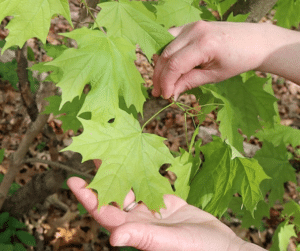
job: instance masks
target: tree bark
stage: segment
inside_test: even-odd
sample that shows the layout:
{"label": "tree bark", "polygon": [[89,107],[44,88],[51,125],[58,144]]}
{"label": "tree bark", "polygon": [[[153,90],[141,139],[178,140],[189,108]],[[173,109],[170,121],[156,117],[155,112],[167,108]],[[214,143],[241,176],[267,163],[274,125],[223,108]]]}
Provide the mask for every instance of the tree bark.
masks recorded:
{"label": "tree bark", "polygon": [[278,0],[252,0],[250,6],[250,14],[247,19],[246,22],[251,22],[256,23],[260,21],[274,6]]}
{"label": "tree bark", "polygon": [[233,5],[224,13],[222,21],[226,21],[231,13],[233,13],[233,17],[234,16],[241,14],[245,14],[250,13],[246,21],[247,22],[251,22],[256,23],[258,22],[271,10],[278,0],[237,0],[237,2]]}
{"label": "tree bark", "polygon": [[39,111],[38,110],[36,102],[34,96],[31,92],[30,88],[30,84],[28,78],[28,73],[27,69],[28,65],[27,58],[27,44],[26,42],[22,49],[19,48],[16,53],[17,63],[18,61],[17,73],[19,80],[19,88],[23,102],[25,106],[30,117],[31,121],[35,121],[37,119]]}

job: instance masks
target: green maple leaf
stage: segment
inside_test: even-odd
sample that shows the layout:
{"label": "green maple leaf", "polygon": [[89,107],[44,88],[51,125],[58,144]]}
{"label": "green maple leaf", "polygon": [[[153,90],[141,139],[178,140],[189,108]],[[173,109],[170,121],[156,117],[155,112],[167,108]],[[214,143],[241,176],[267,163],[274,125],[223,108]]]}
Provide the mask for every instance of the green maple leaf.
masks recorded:
{"label": "green maple leaf", "polygon": [[51,96],[45,99],[49,102],[49,104],[45,109],[43,113],[44,114],[48,114],[52,113],[57,116],[59,116],[55,118],[62,121],[62,128],[64,132],[68,130],[72,130],[76,133],[78,130],[82,125],[78,119],[78,116],[85,119],[90,119],[90,114],[85,113],[78,115],[86,96],[87,95],[82,95],[80,99],[79,99],[78,95],[72,102],[68,102],[63,105],[61,109],[59,109],[61,102],[61,96]]}
{"label": "green maple leaf", "polygon": [[163,199],[163,194],[174,194],[168,180],[159,174],[159,170],[160,166],[166,163],[173,163],[173,158],[167,147],[162,143],[165,139],[153,134],[142,133],[138,121],[124,111],[120,110],[118,115],[113,123],[103,126],[96,120],[80,120],[84,127],[84,131],[80,136],[73,138],[73,142],[69,147],[63,150],[70,150],[80,152],[84,161],[91,159],[102,159],[102,164],[89,187],[98,191],[99,207],[114,201],[121,205],[127,193],[132,187],[136,196],[136,202],[141,200],[152,210],[157,210],[164,206]]}
{"label": "green maple leaf", "polygon": [[8,48],[14,45],[17,45],[21,48],[27,40],[33,37],[39,38],[45,45],[46,41],[46,38],[48,34],[50,26],[50,22],[53,15],[58,13],[64,16],[69,22],[72,25],[70,14],[69,5],[68,0],[0,0],[0,21],[7,16],[14,16],[14,17],[5,28],[11,31],[6,39],[6,43],[2,51],[2,54]]}
{"label": "green maple leaf", "polygon": [[[18,90],[18,83],[19,81],[17,71],[17,63],[16,59],[12,59],[14,60],[11,62],[4,63],[0,62],[0,78],[6,80],[8,80],[13,87],[14,89]],[[28,70],[28,79],[30,86],[31,92],[35,93],[37,91],[39,84],[39,82],[34,78],[33,78],[31,70]]]}
{"label": "green maple leaf", "polygon": [[284,221],[278,225],[273,237],[272,240],[273,243],[270,249],[270,251],[286,251],[291,237],[297,237],[297,236],[294,229],[294,225],[293,224],[289,224],[288,226],[288,221]]}
{"label": "green maple leaf", "polygon": [[218,11],[221,16],[237,1],[235,0],[205,0],[205,1],[208,5],[208,7],[214,10]]}
{"label": "green maple leaf", "polygon": [[12,62],[8,62],[4,63],[0,62],[0,77],[1,79],[9,81],[12,86],[17,90],[18,89],[18,85],[17,87],[19,81],[18,76],[16,71],[17,69],[17,62],[14,58]]}
{"label": "green maple leaf", "polygon": [[76,40],[78,44],[78,49],[67,49],[57,58],[53,61],[46,64],[49,65],[59,67],[63,70],[64,74],[58,85],[62,90],[62,103],[73,100],[76,96],[80,96],[85,85],[91,83],[91,89],[81,109],[80,113],[91,111],[93,116],[105,118],[107,120],[115,117],[118,109],[119,95],[124,97],[127,107],[134,105],[137,111],[141,113],[145,98],[142,91],[142,83],[144,82],[140,74],[134,65],[135,55],[135,47],[127,40],[120,37],[110,37],[98,30],[91,30],[84,27],[63,35]]}
{"label": "green maple leaf", "polygon": [[292,200],[290,201],[284,205],[284,211],[283,209],[282,214],[286,214],[289,217],[293,216],[294,217],[293,221],[295,224],[299,232],[300,230],[300,205],[295,202]]}
{"label": "green maple leaf", "polygon": [[[46,62],[41,62],[37,64],[34,64],[30,69],[34,71],[43,72],[47,72],[52,71],[45,79],[44,81],[48,81],[56,83],[58,83],[61,79],[63,75],[63,74],[62,70],[58,67],[57,67],[50,65],[46,65]],[[52,57],[54,59],[61,55],[66,49],[69,49],[64,45],[55,45],[47,44],[43,47],[46,51],[48,56]]]}
{"label": "green maple leaf", "polygon": [[208,85],[204,88],[210,89],[215,97],[221,99],[224,103],[224,105],[218,113],[218,117],[217,118],[220,123],[219,129],[223,138],[227,138],[231,145],[241,152],[243,152],[243,137],[238,132],[239,127],[248,137],[254,135],[255,131],[261,129],[260,119],[268,122],[272,124],[274,123],[274,117],[276,114],[274,107],[274,103],[277,99],[275,97],[263,90],[263,84],[268,80],[254,76],[244,82],[240,76],[237,76],[218,84],[213,85]]}
{"label": "green maple leaf", "polygon": [[300,20],[299,14],[300,12],[300,1],[298,0],[279,0],[277,4],[276,5],[276,11],[275,15],[273,19],[277,20],[277,25],[280,26],[287,28],[291,28],[293,26],[298,27]]}
{"label": "green maple leaf", "polygon": [[236,216],[238,218],[242,220],[241,228],[249,229],[252,225],[259,229],[262,227],[262,221],[263,217],[265,217],[269,218],[270,216],[270,208],[268,204],[264,201],[263,200],[259,201],[257,205],[253,215],[243,206],[243,202],[241,197],[234,197],[230,202],[229,207],[233,212]]}
{"label": "green maple leaf", "polygon": [[178,157],[174,160],[173,164],[168,170],[175,173],[177,177],[177,178],[174,184],[175,188],[175,194],[185,200],[187,199],[190,188],[189,183],[190,185],[190,178],[193,159],[192,155],[187,152],[183,149],[180,149],[182,155]]}
{"label": "green maple leaf", "polygon": [[156,11],[157,18],[157,22],[158,22],[166,27],[164,28],[169,28],[173,26],[181,26],[185,24],[201,20],[200,15],[202,13],[200,9],[195,5],[194,4],[195,0],[162,0],[164,1],[159,1],[157,7],[156,5],[157,13]]}
{"label": "green maple leaf", "polygon": [[300,131],[299,129],[295,129],[291,127],[286,126],[279,124],[275,124],[274,128],[266,128],[256,133],[255,136],[259,138],[262,141],[268,141],[272,143],[273,145],[277,146],[282,142],[286,145],[290,144],[295,148],[300,145]]}
{"label": "green maple leaf", "polygon": [[254,157],[259,163],[263,168],[267,175],[273,179],[263,181],[261,186],[264,196],[270,189],[269,200],[269,205],[273,205],[277,199],[283,198],[284,190],[284,183],[288,181],[296,182],[295,177],[295,170],[290,164],[288,160],[287,150],[284,144],[281,143],[279,146],[275,147],[270,142],[264,141],[261,150],[257,151]]}
{"label": "green maple leaf", "polygon": [[117,2],[108,2],[100,4],[99,5],[102,9],[96,20],[99,25],[106,27],[108,35],[119,36],[127,39],[134,45],[138,44],[144,52],[150,62],[150,60],[153,54],[160,54],[161,50],[170,42],[175,38],[167,31],[167,30],[157,23],[155,21],[155,15],[150,11],[147,8],[142,2],[130,2],[127,0],[120,0]]}
{"label": "green maple leaf", "polygon": [[201,169],[192,181],[189,195],[188,202],[196,206],[200,206],[205,210],[215,215],[221,216],[226,210],[230,201],[232,198],[234,193],[238,192],[242,195],[243,203],[247,209],[252,214],[258,202],[263,199],[259,186],[262,181],[268,177],[256,160],[243,158],[238,158],[232,159],[232,152],[231,147],[225,143],[218,137],[213,137],[215,141],[201,147],[205,160]]}

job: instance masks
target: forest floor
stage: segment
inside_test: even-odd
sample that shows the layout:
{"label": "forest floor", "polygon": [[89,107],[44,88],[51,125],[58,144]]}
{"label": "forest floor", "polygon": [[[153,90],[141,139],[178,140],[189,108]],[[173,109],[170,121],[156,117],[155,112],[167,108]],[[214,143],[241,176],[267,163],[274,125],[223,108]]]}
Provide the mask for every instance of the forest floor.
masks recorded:
{"label": "forest floor", "polygon": [[[28,230],[40,239],[38,243],[45,248],[39,250],[68,251],[107,250],[120,250],[109,245],[109,237],[96,221],[88,213],[80,214],[78,208],[78,202],[72,192],[65,186],[55,194],[50,196],[43,206],[44,210],[40,210],[38,206],[30,210],[29,214],[24,216],[23,221],[28,225]],[[5,174],[9,167],[9,156],[16,151],[27,129],[30,120],[22,101],[21,94],[11,86],[7,80],[0,83],[0,149],[5,148],[5,157],[0,166],[0,173]],[[185,120],[183,112],[174,106],[167,109],[150,122],[145,128],[145,132],[152,133],[167,138],[166,145],[173,151],[179,151],[179,147],[187,149],[185,127]],[[274,93],[278,100],[279,110],[283,125],[290,126],[300,129],[300,87],[288,81],[276,76],[272,76]],[[280,212],[284,208],[278,202],[270,211],[270,218],[263,220],[263,230],[259,231],[255,228],[245,229],[241,228],[239,220],[229,213],[229,217],[220,219],[242,238],[268,249],[270,248],[272,236],[276,228],[281,221]],[[33,163],[35,164],[24,164],[14,181],[22,187],[36,175],[49,169],[47,164]],[[207,117],[200,127],[200,131],[196,139],[202,138],[203,142],[208,144],[212,139],[212,135],[219,135],[216,115],[213,111]],[[60,151],[72,142],[71,137],[78,133],[71,131],[63,132],[60,120],[51,115],[47,123],[53,128],[59,142],[57,147]],[[54,45],[61,44],[63,37],[57,33],[70,31],[71,27],[66,21],[60,18],[54,18],[52,22],[47,42]],[[30,148],[27,157],[51,160],[49,149],[44,135],[40,133]],[[136,66],[145,80],[146,87],[152,87],[153,67],[137,48],[137,55]],[[159,98],[153,98],[150,93],[150,98],[146,103],[143,123],[170,102]],[[35,58],[44,62],[52,60],[40,48],[37,39],[30,39],[28,44],[35,54]],[[288,181],[285,185],[285,198],[291,198],[300,201],[300,194],[296,189],[296,185]],[[262,146],[256,138],[252,138],[245,145],[246,151],[251,155]],[[187,105],[198,108],[198,103],[193,95],[182,95],[178,100]],[[187,118],[187,133],[190,138],[195,128],[192,119]],[[297,171],[298,187],[300,186],[300,162],[294,159],[291,163]],[[298,239],[294,238],[290,243],[289,250],[295,250],[295,241],[300,242],[300,235]],[[0,38],[4,39],[9,33],[0,27]],[[72,19],[78,12],[78,6],[72,4]],[[59,161],[65,161],[65,155],[60,152]],[[290,148],[290,152],[295,155],[295,149]],[[165,172],[168,177],[172,179],[172,174]],[[96,168],[90,173],[95,174]],[[264,76],[260,72],[258,75]]]}

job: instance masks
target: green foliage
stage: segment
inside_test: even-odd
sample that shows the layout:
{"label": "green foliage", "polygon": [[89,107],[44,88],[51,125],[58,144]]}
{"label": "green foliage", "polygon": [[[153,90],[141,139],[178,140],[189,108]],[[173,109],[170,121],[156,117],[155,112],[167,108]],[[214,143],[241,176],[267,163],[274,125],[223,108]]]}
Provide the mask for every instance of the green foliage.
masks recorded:
{"label": "green foliage", "polygon": [[267,141],[264,141],[263,146],[255,155],[254,157],[259,163],[263,168],[267,175],[273,179],[265,180],[262,184],[261,189],[264,196],[270,189],[271,191],[268,197],[269,205],[272,206],[278,199],[282,201],[283,196],[284,192],[284,183],[288,181],[292,181],[296,183],[295,171],[288,161],[287,150],[284,144],[282,144],[276,147]]}
{"label": "green foliage", "polygon": [[224,106],[219,110],[217,119],[221,122],[219,129],[222,135],[222,138],[227,138],[230,144],[234,146],[238,151],[243,152],[243,137],[238,133],[238,129],[241,129],[244,134],[249,137],[254,135],[255,131],[262,128],[260,121],[261,119],[270,123],[273,124],[276,113],[274,109],[274,103],[277,99],[268,93],[263,88],[263,84],[266,83],[267,79],[256,77],[253,72],[253,75],[245,81],[239,76],[234,77],[218,84],[205,86],[205,88],[212,91],[211,92],[214,96],[224,102]]}
{"label": "green foliage", "polygon": [[300,15],[299,17],[300,9],[300,1],[298,0],[279,0],[276,5],[276,12],[274,18],[276,21],[277,19],[277,25],[280,26],[287,28],[291,28],[292,26],[297,27],[298,27],[300,20]]}
{"label": "green foliage", "polygon": [[0,13],[0,21],[2,21],[4,17],[9,16],[14,16],[14,17],[5,28],[10,30],[9,36],[6,39],[6,43],[2,51],[2,55],[5,50],[13,45],[17,45],[21,48],[27,40],[33,37],[37,37],[44,43],[46,42],[46,38],[48,34],[50,26],[50,22],[53,15],[58,13],[64,16],[69,22],[72,26],[71,18],[70,15],[69,4],[67,0],[23,0],[9,0],[11,1],[4,0],[0,0],[0,9],[2,10]]}
{"label": "green foliage", "polygon": [[263,217],[269,218],[270,216],[270,208],[268,204],[264,201],[263,200],[259,201],[257,205],[253,215],[243,206],[243,202],[241,197],[235,197],[230,201],[229,206],[229,207],[233,212],[236,216],[238,218],[242,221],[241,226],[241,227],[246,228],[250,228],[252,225],[261,231],[263,230],[262,221]]}
{"label": "green foliage", "polygon": [[127,40],[123,38],[111,36],[107,36],[99,30],[90,30],[85,27],[63,35],[77,40],[78,45],[78,49],[67,49],[57,58],[53,61],[45,65],[60,66],[64,73],[58,85],[62,90],[62,105],[66,102],[71,101],[77,96],[81,96],[84,86],[89,83],[91,84],[91,89],[80,111],[81,112],[90,111],[96,117],[106,121],[116,116],[116,112],[118,107],[119,95],[124,97],[127,107],[134,105],[138,112],[142,112],[142,107],[145,100],[142,90],[142,84],[143,80],[134,65],[135,55],[134,51],[135,47]]}
{"label": "green foliage", "polygon": [[[157,22],[161,24],[168,29],[173,26],[180,26],[189,23],[197,21],[200,19],[201,10],[197,4],[192,4],[196,1],[192,0],[165,0],[163,1],[159,1],[156,7],[156,10]],[[190,13],[187,16],[186,13]]]}
{"label": "green foliage", "polygon": [[270,251],[286,251],[291,237],[297,237],[294,229],[294,225],[292,224],[288,224],[288,221],[283,221],[285,222],[280,223],[276,230],[274,234],[272,248],[271,246]]}
{"label": "green foliage", "polygon": [[[0,77],[1,79],[9,81],[10,83],[14,88],[14,89],[18,90],[18,83],[19,81],[18,76],[16,71],[17,69],[17,63],[16,59],[14,59],[10,62],[8,62],[4,63],[0,62]],[[30,70],[28,70],[28,79],[30,84],[30,88],[33,93],[34,93],[37,91],[39,84],[39,83],[32,75],[32,71]]]}
{"label": "green foliage", "polygon": [[108,36],[122,37],[127,39],[134,45],[139,44],[149,61],[153,54],[160,54],[161,51],[174,37],[165,29],[156,22],[155,23],[156,16],[148,9],[146,5],[141,2],[130,2],[127,0],[121,0],[118,2],[111,2],[103,3],[99,5],[102,9],[96,20],[99,25],[106,27]]}
{"label": "green foliage", "polygon": [[[74,138],[73,143],[64,150],[80,151],[83,157],[83,161],[90,159],[102,159],[102,164],[95,177],[89,187],[98,191],[99,207],[113,201],[122,206],[124,198],[131,188],[134,189],[137,201],[143,200],[150,209],[156,210],[164,206],[163,201],[163,194],[173,193],[168,181],[159,174],[159,167],[166,163],[173,163],[173,158],[168,149],[163,143],[164,138],[151,134],[142,133],[138,121],[132,116],[121,110],[113,123],[102,124],[96,120],[85,120],[79,119],[83,125],[85,131],[79,136]],[[119,191],[116,194],[115,190]]]}
{"label": "green foliage", "polygon": [[295,225],[297,229],[297,231],[300,231],[300,205],[295,202],[292,200],[290,201],[284,205],[284,211],[283,209],[282,214],[287,216],[288,218],[293,217],[293,222]]}
{"label": "green foliage", "polygon": [[45,99],[50,102],[49,103],[49,104],[45,109],[43,113],[48,114],[53,113],[53,115],[57,116],[56,118],[62,121],[62,127],[63,131],[72,130],[76,133],[81,126],[82,126],[80,121],[79,121],[77,117],[85,119],[90,119],[91,117],[91,113],[87,112],[79,114],[79,112],[85,99],[86,95],[84,93],[79,100],[78,96],[74,98],[72,102],[70,102],[64,103],[61,109],[59,109],[61,102],[61,97],[59,96],[52,96]]}
{"label": "green foliage", "polygon": [[[22,243],[29,246],[35,246],[36,244],[35,238],[30,234],[26,231],[20,230],[26,227],[26,225],[13,217],[9,216],[9,212],[4,212],[0,214],[0,250],[15,250],[26,251],[26,248],[21,244]],[[21,243],[19,243],[15,242],[16,238],[21,242]]]}
{"label": "green foliage", "polygon": [[286,145],[290,144],[295,148],[300,145],[300,130],[290,127],[279,124],[275,124],[273,128],[265,128],[262,130],[256,133],[255,136],[259,138],[262,141],[266,141],[270,142],[274,145],[277,146],[282,142]]}
{"label": "green foliage", "polygon": [[[199,6],[199,0],[161,0],[157,2],[149,2],[120,0],[118,1],[101,1],[100,11],[92,28],[82,28],[63,34],[66,38],[75,39],[79,47],[70,49],[65,46],[44,45],[48,55],[53,58],[52,62],[35,64],[31,69],[41,72],[52,72],[45,81],[54,81],[62,89],[62,97],[55,96],[48,99],[50,105],[46,108],[45,113],[52,113],[63,122],[63,130],[84,128],[84,132],[79,136],[74,138],[73,143],[66,150],[72,150],[81,153],[84,161],[90,159],[101,159],[103,163],[89,187],[98,191],[99,206],[115,201],[122,206],[124,198],[128,191],[133,188],[137,201],[142,200],[152,210],[158,210],[164,206],[163,195],[167,193],[177,195],[217,216],[222,216],[229,206],[237,216],[243,218],[242,227],[254,226],[261,229],[261,219],[269,216],[269,209],[275,201],[282,199],[284,181],[295,181],[295,172],[290,165],[286,147],[289,143],[294,147],[298,146],[300,141],[299,130],[280,125],[278,109],[269,78],[259,78],[252,71],[214,85],[208,85],[189,91],[197,97],[202,110],[197,115],[200,125],[211,111],[216,111],[222,138],[214,137],[212,143],[202,146],[201,140],[195,141],[197,129],[188,148],[188,152],[182,149],[173,157],[161,137],[144,133],[137,120],[137,114],[143,112],[143,105],[147,96],[143,84],[143,80],[133,63],[136,59],[135,50],[137,45],[142,49],[149,61],[154,53],[158,54],[175,38],[167,32],[168,28],[203,19],[216,21],[209,8],[218,12],[221,17],[237,0],[205,0],[207,6]],[[10,32],[3,50],[15,45],[22,46],[27,39],[34,36],[45,42],[53,15],[61,14],[70,22],[70,13],[67,0],[20,0],[0,0],[0,20],[9,15],[13,16],[7,27]],[[290,237],[295,235],[293,228],[299,226],[298,207],[292,202],[285,205],[284,214],[294,219],[294,224],[283,223],[276,229],[273,250],[285,250]],[[299,25],[300,0],[281,0],[277,2],[275,18],[278,25],[286,27]],[[257,136],[263,143],[262,149],[251,159],[243,157],[243,142],[245,137]],[[16,61],[0,65],[0,75],[16,86]],[[159,168],[166,163],[172,164],[169,170],[177,175],[173,190],[168,180],[159,174]],[[246,20],[247,14],[227,17],[230,22],[242,22]],[[22,241],[33,243],[29,236],[19,231],[16,235]],[[3,239],[10,239],[14,232],[10,229],[3,235]],[[83,94],[83,88],[89,84],[91,88],[87,95]],[[34,56],[29,48],[28,58],[34,61]],[[6,250],[14,248],[8,243],[4,243]],[[204,163],[200,158],[201,151],[204,156]],[[268,192],[268,201],[263,201]]]}
{"label": "green foliage", "polygon": [[243,203],[248,211],[252,214],[258,202],[264,198],[259,187],[262,181],[269,178],[255,159],[237,158],[232,159],[232,151],[230,146],[217,137],[213,137],[214,141],[201,147],[201,150],[205,157],[205,161],[201,169],[192,182],[188,199],[188,203],[198,206],[215,215],[222,216],[228,207],[228,205],[234,194],[238,192],[242,197]]}
{"label": "green foliage", "polygon": [[0,164],[1,164],[4,158],[5,150],[6,149],[0,149]]}

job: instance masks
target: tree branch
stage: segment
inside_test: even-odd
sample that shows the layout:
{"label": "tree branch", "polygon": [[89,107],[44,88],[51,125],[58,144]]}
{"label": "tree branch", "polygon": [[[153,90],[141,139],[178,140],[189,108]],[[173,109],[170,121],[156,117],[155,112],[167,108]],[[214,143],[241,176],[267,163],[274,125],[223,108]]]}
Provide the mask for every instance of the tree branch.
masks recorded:
{"label": "tree branch", "polygon": [[56,162],[52,161],[45,160],[34,158],[28,158],[23,161],[23,163],[32,163],[37,162],[47,164],[64,170],[72,173],[76,173],[76,174],[84,176],[92,180],[94,177],[94,176],[87,173],[88,172],[83,172],[79,171],[61,163]]}
{"label": "tree branch", "polygon": [[278,0],[237,0],[237,2],[230,7],[224,14],[222,18],[222,21],[226,21],[232,12],[234,17],[235,16],[241,14],[245,14],[250,13],[246,21],[247,22],[252,22],[256,23],[258,22],[271,10]]}
{"label": "tree branch", "polygon": [[27,58],[27,43],[26,42],[22,49],[19,48],[16,53],[16,56],[18,64],[17,69],[17,73],[19,80],[19,88],[23,102],[31,119],[31,121],[35,121],[37,118],[39,113],[35,99],[31,92],[30,88],[30,84],[28,78],[28,73],[27,69],[28,65]]}

